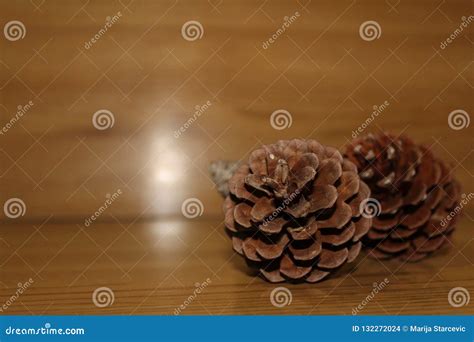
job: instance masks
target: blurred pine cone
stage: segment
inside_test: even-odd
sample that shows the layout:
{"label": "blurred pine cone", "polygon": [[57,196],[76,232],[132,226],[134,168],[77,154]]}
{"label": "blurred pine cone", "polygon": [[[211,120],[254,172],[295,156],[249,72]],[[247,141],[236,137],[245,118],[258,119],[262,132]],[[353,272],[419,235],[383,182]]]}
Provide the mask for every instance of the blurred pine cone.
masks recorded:
{"label": "blurred pine cone", "polygon": [[367,203],[374,215],[372,228],[363,240],[364,244],[371,248],[370,255],[377,258],[386,258],[397,257],[404,260],[416,261],[439,249],[443,245],[454,228],[458,217],[457,213],[452,219],[448,220],[448,216],[460,203],[460,185],[453,178],[446,164],[434,157],[428,148],[416,144],[410,139],[404,136],[398,137],[385,133],[376,135],[370,134],[356,139],[346,147],[345,156],[357,165],[361,177],[371,189],[372,197]]}
{"label": "blurred pine cone", "polygon": [[230,194],[224,202],[225,224],[232,237],[233,249],[243,256],[248,264],[258,270],[263,277],[272,282],[280,282],[285,280],[315,282],[319,281],[347,262],[352,262],[360,252],[361,246],[360,238],[370,229],[371,219],[360,216],[360,203],[370,196],[370,191],[367,185],[360,181],[355,165],[342,157],[336,149],[324,146],[313,140],[298,140],[294,139],[264,146],[252,152],[247,163],[242,163],[228,183]]}

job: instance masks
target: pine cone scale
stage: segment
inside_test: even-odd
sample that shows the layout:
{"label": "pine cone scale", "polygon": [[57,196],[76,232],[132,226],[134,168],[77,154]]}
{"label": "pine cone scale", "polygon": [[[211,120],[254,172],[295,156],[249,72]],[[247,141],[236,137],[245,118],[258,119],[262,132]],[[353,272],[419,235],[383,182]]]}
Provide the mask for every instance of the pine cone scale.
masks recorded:
{"label": "pine cone scale", "polygon": [[343,249],[335,251],[329,250],[331,249],[326,249],[321,253],[320,258],[317,265],[322,268],[328,269],[332,269],[336,268],[340,266],[347,260],[349,253],[348,249],[347,248],[343,248]]}
{"label": "pine cone scale", "polygon": [[368,233],[371,227],[372,221],[372,219],[370,218],[363,217],[359,217],[359,221],[355,221],[355,226],[356,228],[352,241],[355,242],[359,241],[362,237]]}
{"label": "pine cone scale", "polygon": [[349,253],[347,258],[347,262],[350,263],[354,261],[359,254],[361,250],[362,246],[362,242],[360,241],[359,240],[356,244],[352,245],[349,249]]}

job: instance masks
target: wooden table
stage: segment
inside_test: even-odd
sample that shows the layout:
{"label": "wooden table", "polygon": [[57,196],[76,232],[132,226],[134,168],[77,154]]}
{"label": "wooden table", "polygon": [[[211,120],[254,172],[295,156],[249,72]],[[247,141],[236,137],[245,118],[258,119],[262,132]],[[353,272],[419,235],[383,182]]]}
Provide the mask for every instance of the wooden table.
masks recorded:
{"label": "wooden table", "polygon": [[[0,304],[8,303],[2,314],[172,314],[182,305],[181,314],[349,314],[370,295],[374,285],[387,279],[389,284],[363,307],[359,314],[473,314],[473,303],[455,309],[448,302],[448,291],[459,286],[474,294],[473,202],[468,203],[450,247],[423,262],[412,264],[373,261],[362,254],[353,265],[320,284],[268,284],[248,271],[243,260],[234,254],[223,228],[222,201],[207,173],[208,162],[217,159],[243,159],[257,146],[283,138],[310,137],[339,148],[349,141],[354,130],[373,117],[364,133],[384,130],[407,134],[431,147],[435,153],[451,164],[467,195],[474,191],[473,125],[455,131],[448,124],[448,115],[455,110],[464,110],[468,119],[473,110],[472,25],[465,28],[443,49],[441,45],[473,10],[469,1],[237,1],[132,1],[128,3],[90,1],[2,3],[2,25],[18,19],[20,36],[0,37],[0,125],[5,128],[0,135],[0,205],[14,197],[24,201],[25,215],[12,219],[1,213],[0,244]],[[292,304],[279,308],[270,303],[270,292],[279,285],[291,290]],[[195,197],[204,205],[201,217],[185,218],[181,210],[183,201]],[[281,108],[291,114],[291,126],[280,130],[272,128],[270,115]],[[106,286],[115,300],[107,306],[93,304],[93,291]],[[361,36],[358,29],[367,21],[375,21],[376,37]],[[197,37],[181,33],[184,23],[197,20]],[[85,223],[107,200],[111,202],[95,221]],[[374,117],[372,108],[388,101],[385,109]],[[18,283],[29,286],[17,297]],[[94,121],[94,113],[111,121]],[[194,298],[196,286],[204,289]]]}

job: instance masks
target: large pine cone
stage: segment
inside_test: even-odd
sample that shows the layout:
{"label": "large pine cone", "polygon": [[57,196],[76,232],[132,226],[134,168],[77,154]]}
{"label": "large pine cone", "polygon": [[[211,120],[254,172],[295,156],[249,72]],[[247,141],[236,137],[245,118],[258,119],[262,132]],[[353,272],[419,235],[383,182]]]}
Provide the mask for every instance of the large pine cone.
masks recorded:
{"label": "large pine cone", "polygon": [[243,256],[250,266],[255,267],[268,281],[277,282],[285,280],[315,282],[319,281],[347,262],[352,262],[360,252],[361,246],[360,238],[369,231],[371,219],[360,216],[360,203],[370,196],[370,191],[367,185],[360,181],[355,165],[342,157],[336,149],[324,146],[313,140],[299,140],[295,139],[261,147],[251,153],[248,163],[240,166],[228,183],[230,192],[224,203],[225,224],[232,237],[233,249]]}
{"label": "large pine cone", "polygon": [[373,218],[373,226],[362,242],[371,248],[370,255],[377,258],[386,258],[397,257],[404,260],[416,261],[439,249],[446,241],[455,226],[458,214],[449,220],[448,217],[458,205],[460,200],[460,185],[453,178],[446,165],[434,156],[428,148],[416,144],[410,139],[404,136],[398,137],[385,133],[369,135],[355,139],[346,149],[345,156],[357,165],[361,177],[371,189],[372,196],[379,207],[377,216]]}

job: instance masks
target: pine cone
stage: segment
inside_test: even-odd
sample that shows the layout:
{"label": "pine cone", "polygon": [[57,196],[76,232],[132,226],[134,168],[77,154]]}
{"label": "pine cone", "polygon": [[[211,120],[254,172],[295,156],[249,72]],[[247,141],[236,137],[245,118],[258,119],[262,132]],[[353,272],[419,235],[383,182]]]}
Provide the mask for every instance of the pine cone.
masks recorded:
{"label": "pine cone", "polygon": [[398,137],[385,133],[375,135],[370,134],[356,139],[347,146],[345,156],[357,165],[361,177],[371,189],[372,196],[379,207],[377,216],[373,218],[373,227],[363,240],[364,244],[371,248],[370,256],[382,259],[396,257],[403,260],[416,261],[439,249],[446,241],[455,226],[458,215],[448,221],[448,216],[460,203],[460,184],[453,179],[447,166],[440,160],[434,157],[428,148],[416,144],[405,136]]}
{"label": "pine cone", "polygon": [[234,250],[243,256],[250,266],[256,268],[262,276],[271,282],[279,282],[285,280],[315,282],[319,281],[347,262],[352,262],[359,253],[362,245],[360,239],[369,231],[371,219],[360,216],[360,203],[371,195],[367,185],[360,181],[355,165],[342,157],[336,149],[324,146],[313,140],[295,140],[297,139],[264,146],[252,152],[247,163],[242,163],[228,183],[230,192],[224,203],[225,224],[231,236]]}

